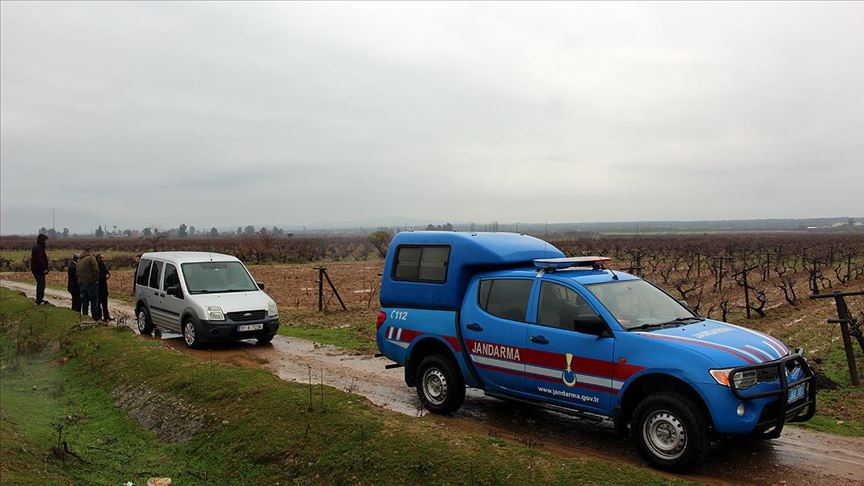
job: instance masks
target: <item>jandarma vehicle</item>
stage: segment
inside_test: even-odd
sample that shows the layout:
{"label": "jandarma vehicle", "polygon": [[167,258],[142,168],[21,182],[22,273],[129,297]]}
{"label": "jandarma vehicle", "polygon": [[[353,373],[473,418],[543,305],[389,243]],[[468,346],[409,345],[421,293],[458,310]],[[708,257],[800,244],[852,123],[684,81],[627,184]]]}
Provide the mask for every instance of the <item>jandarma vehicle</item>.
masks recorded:
{"label": "jandarma vehicle", "polygon": [[538,238],[510,233],[405,232],[394,236],[387,253],[380,295],[382,309],[377,318],[377,343],[381,353],[405,369],[405,384],[414,387],[426,408],[435,413],[450,413],[461,407],[467,386],[482,389],[487,395],[536,404],[561,411],[611,419],[618,433],[632,436],[642,457],[657,467],[678,471],[703,461],[711,441],[727,436],[748,435],[765,438],[779,437],[785,423],[809,420],[815,413],[814,376],[800,350],[793,352],[777,338],[742,327],[703,318],[656,286],[633,275],[604,268],[607,257],[566,257],[557,249]]}
{"label": "jandarma vehicle", "polygon": [[279,324],[277,304],[263,291],[264,284],[256,283],[242,262],[233,256],[213,253],[189,252],[155,252],[143,254],[138,265],[135,280],[136,319],[139,332],[149,335],[157,328],[182,333],[187,346],[197,348],[207,342],[256,338],[258,344],[268,344],[277,332]]}

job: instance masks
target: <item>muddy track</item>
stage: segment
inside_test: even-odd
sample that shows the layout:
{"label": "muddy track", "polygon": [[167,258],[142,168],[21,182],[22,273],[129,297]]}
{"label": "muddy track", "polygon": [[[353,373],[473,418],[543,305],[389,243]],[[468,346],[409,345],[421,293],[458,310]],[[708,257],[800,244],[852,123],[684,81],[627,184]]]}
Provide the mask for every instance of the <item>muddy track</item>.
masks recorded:
{"label": "muddy track", "polygon": [[[610,424],[581,419],[533,407],[524,406],[485,396],[477,390],[469,390],[468,398],[459,412],[449,417],[425,416],[414,391],[404,384],[402,369],[385,370],[386,359],[346,354],[341,349],[296,338],[275,337],[272,346],[258,347],[250,342],[226,343],[203,350],[188,350],[178,335],[165,334],[160,338],[167,347],[199,358],[243,366],[265,368],[285,380],[303,383],[322,383],[341,390],[361,395],[383,408],[433,421],[449,428],[473,430],[540,448],[552,454],[565,457],[592,457],[644,466],[630,441],[614,436]],[[787,427],[779,439],[767,441],[737,439],[720,444],[700,469],[685,478],[716,484],[786,484],[790,485],[841,484],[864,484],[864,438],[852,438],[820,433],[796,427]],[[48,289],[45,294],[48,300],[58,306],[69,306],[68,293]],[[131,305],[112,300],[109,305],[115,316],[133,316]],[[2,286],[32,295],[34,290],[32,285],[2,280]]]}

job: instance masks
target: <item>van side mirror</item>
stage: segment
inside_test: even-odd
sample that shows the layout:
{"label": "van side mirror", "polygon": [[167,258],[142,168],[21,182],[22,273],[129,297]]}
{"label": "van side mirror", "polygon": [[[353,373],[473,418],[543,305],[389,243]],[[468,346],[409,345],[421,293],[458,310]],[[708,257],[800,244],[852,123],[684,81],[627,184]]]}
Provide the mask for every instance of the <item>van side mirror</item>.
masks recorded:
{"label": "van side mirror", "polygon": [[679,303],[688,309],[690,309],[690,307],[687,301],[682,299],[678,301]]}
{"label": "van side mirror", "polygon": [[574,323],[574,331],[585,334],[594,335],[600,337],[610,335],[609,329],[604,319],[598,315],[592,315],[588,316],[581,316],[573,321]]}
{"label": "van side mirror", "polygon": [[183,299],[183,296],[182,291],[179,286],[175,285],[176,286],[170,286],[165,289],[166,293],[180,299]]}
{"label": "van side mirror", "polygon": [[263,291],[264,289],[265,291],[265,284],[262,282],[256,282],[258,288]]}

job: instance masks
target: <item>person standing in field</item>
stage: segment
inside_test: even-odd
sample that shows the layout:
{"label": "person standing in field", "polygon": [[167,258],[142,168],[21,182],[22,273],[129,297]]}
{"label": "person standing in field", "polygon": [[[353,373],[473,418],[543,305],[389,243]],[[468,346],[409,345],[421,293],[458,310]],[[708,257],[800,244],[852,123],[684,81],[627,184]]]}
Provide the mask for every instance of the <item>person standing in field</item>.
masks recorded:
{"label": "person standing in field", "polygon": [[71,295],[72,305],[72,311],[81,312],[81,289],[79,285],[77,273],[77,265],[79,258],[79,254],[75,253],[72,257],[72,260],[69,264],[67,272],[67,289]]}
{"label": "person standing in field", "polygon": [[94,320],[100,320],[101,314],[98,301],[99,266],[97,261],[90,251],[89,246],[82,253],[77,265],[77,275],[82,294],[82,301],[81,314],[88,315],[88,309]]}
{"label": "person standing in field", "polygon": [[31,255],[31,271],[36,281],[36,291],[35,304],[38,305],[46,304],[44,298],[46,283],[46,277],[49,272],[49,263],[46,250],[48,236],[44,234],[37,235],[36,245],[32,248]]}
{"label": "person standing in field", "polygon": [[108,279],[110,279],[110,272],[104,260],[104,256],[100,253],[96,255],[99,270],[98,277],[98,301],[101,312],[102,319],[107,322],[112,320],[109,314],[108,307],[108,297],[109,293],[108,286]]}

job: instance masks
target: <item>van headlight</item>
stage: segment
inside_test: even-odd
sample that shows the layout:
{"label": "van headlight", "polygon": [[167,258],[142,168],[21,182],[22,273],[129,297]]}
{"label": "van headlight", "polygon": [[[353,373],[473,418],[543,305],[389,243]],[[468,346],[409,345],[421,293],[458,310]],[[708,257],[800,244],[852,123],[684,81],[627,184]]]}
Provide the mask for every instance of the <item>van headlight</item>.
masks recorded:
{"label": "van headlight", "polygon": [[207,308],[208,320],[215,321],[221,321],[225,320],[224,314],[221,308],[217,306],[208,306]]}
{"label": "van headlight", "polygon": [[[737,389],[744,390],[754,386],[757,382],[757,375],[755,369],[734,374],[734,384]],[[717,383],[724,386],[730,386],[729,375],[735,368],[730,368],[726,369],[713,369],[708,371]]]}
{"label": "van headlight", "polygon": [[274,317],[278,316],[278,309],[276,303],[272,301],[268,303],[267,309],[267,313],[268,317]]}

